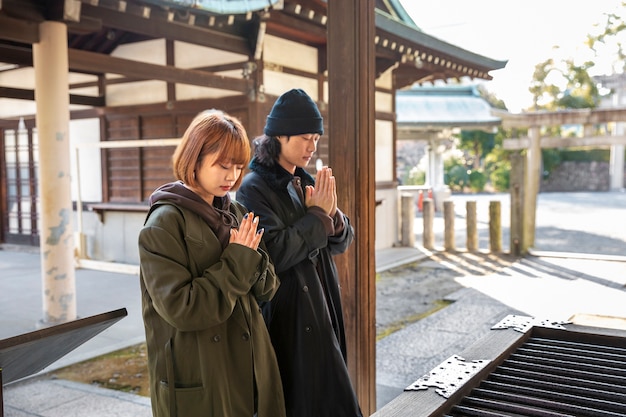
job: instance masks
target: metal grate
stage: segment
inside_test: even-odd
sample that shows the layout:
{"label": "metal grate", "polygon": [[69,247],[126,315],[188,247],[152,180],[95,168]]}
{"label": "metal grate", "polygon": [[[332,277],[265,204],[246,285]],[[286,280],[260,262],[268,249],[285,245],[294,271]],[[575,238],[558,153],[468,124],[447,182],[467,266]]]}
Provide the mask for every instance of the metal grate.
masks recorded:
{"label": "metal grate", "polygon": [[[446,415],[451,417],[470,416],[488,417],[493,416],[503,417],[507,416],[576,417],[626,416],[626,345],[623,339],[616,343],[608,343],[603,339],[590,341],[564,340],[545,334],[540,337],[532,336],[512,353],[467,395],[455,404]],[[587,335],[578,339],[589,339]]]}

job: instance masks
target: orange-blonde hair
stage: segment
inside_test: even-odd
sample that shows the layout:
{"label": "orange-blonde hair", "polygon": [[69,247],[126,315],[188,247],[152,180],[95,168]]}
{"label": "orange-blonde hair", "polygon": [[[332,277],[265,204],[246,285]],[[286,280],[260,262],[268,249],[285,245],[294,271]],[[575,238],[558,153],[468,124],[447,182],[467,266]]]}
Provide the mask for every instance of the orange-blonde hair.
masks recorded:
{"label": "orange-blonde hair", "polygon": [[[195,170],[199,169],[204,158],[210,154],[217,154],[216,163],[237,164],[246,167],[250,159],[251,149],[247,134],[242,124],[238,119],[218,110],[208,110],[200,113],[194,118],[185,132],[173,155],[173,171],[175,178],[192,187],[196,187]],[[234,184],[234,190],[239,186],[243,178],[243,172]]]}

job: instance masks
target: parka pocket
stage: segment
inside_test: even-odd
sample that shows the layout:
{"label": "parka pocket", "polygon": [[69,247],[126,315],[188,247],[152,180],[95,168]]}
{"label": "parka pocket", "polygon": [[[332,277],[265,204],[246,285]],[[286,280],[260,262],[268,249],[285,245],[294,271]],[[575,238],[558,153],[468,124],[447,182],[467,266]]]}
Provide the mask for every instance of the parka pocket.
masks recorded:
{"label": "parka pocket", "polygon": [[191,383],[188,385],[180,382],[176,383],[176,379],[174,369],[174,357],[172,351],[172,341],[170,338],[165,347],[165,353],[167,380],[160,381],[159,387],[161,391],[159,397],[165,399],[158,404],[163,414],[172,417],[194,417],[195,415],[202,416],[204,412],[200,412],[203,408],[198,406],[204,403],[204,389],[202,383]]}
{"label": "parka pocket", "polygon": [[160,415],[166,415],[170,417],[187,417],[204,416],[207,410],[201,405],[205,404],[204,397],[205,393],[202,385],[187,386],[175,386],[175,384],[169,384],[168,381],[160,381],[160,387],[161,393],[160,397],[164,399],[161,405]]}

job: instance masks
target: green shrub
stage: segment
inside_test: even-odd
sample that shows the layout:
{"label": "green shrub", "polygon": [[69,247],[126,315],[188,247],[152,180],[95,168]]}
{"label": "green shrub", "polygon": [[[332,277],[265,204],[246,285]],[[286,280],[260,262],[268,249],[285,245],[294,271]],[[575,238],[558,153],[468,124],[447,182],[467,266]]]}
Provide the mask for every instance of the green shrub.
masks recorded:
{"label": "green shrub", "polygon": [[468,180],[470,189],[475,192],[479,192],[483,191],[487,182],[487,176],[482,172],[478,170],[473,170],[469,173]]}
{"label": "green shrub", "polygon": [[502,164],[493,170],[490,174],[490,181],[495,190],[501,192],[508,191],[510,188],[510,165]]}
{"label": "green shrub", "polygon": [[456,191],[462,191],[469,183],[469,177],[467,168],[462,165],[455,165],[448,169],[446,174],[444,175],[444,179],[445,183],[449,186],[451,190]]}
{"label": "green shrub", "polygon": [[610,162],[610,149],[594,149],[584,150],[570,149],[560,150],[560,156],[562,161],[566,161],[587,162],[591,161]]}
{"label": "green shrub", "polygon": [[410,170],[403,184],[408,185],[421,185],[425,184],[425,175],[426,177],[425,171],[422,170],[415,167],[414,168]]}

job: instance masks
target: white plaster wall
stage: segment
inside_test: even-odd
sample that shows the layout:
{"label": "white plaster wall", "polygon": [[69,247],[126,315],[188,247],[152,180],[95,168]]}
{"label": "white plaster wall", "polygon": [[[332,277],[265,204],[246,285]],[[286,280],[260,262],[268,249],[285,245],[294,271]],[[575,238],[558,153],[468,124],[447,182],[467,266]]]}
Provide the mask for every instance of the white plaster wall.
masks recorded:
{"label": "white plaster wall", "polygon": [[[213,99],[234,95],[233,91],[214,88],[210,88],[186,84],[176,84],[175,88],[177,100],[206,99]],[[242,78],[242,71],[225,71],[216,74],[231,78]]]}
{"label": "white plaster wall", "polygon": [[113,57],[126,59],[136,61],[143,63],[147,63],[159,65],[166,65],[166,41],[163,39],[155,39],[129,44],[123,44],[117,47],[110,55]]}
{"label": "white plaster wall", "polygon": [[242,62],[243,69],[243,63],[248,60],[247,56],[217,49],[176,41],[174,44],[174,58],[175,66],[179,68],[195,68],[235,63]]}
{"label": "white plaster wall", "polygon": [[[107,85],[106,105],[113,106],[146,104],[158,102],[165,102],[167,99],[167,83],[160,81],[142,81],[140,82]],[[164,39],[152,40],[119,46],[111,54],[111,56],[140,62],[158,65],[166,65],[166,44]],[[107,78],[118,78],[114,75]]]}
{"label": "white plaster wall", "polygon": [[30,67],[25,68],[13,69],[5,71],[0,72],[0,85],[26,89],[34,90],[35,86],[35,73],[34,68]]}
{"label": "white plaster wall", "polygon": [[[231,78],[243,78],[243,66],[248,60],[247,56],[226,51],[222,51],[212,48],[205,47],[182,42],[174,42],[174,60],[176,67],[183,68],[195,68],[236,63],[241,63],[241,69],[221,72],[216,74]],[[185,84],[176,84],[176,96],[177,100],[185,100],[209,98],[218,98],[233,95],[232,91]]]}
{"label": "white plaster wall", "polygon": [[[400,240],[398,235],[399,225],[399,209],[397,188],[390,189],[376,189],[376,199],[382,203],[376,206],[376,239],[375,246],[376,250],[392,247]],[[392,167],[394,162],[395,156],[393,152],[393,123],[389,121],[378,120],[374,123],[376,128],[375,151],[376,183],[388,183],[393,181],[395,177]],[[393,112],[395,98],[393,94],[385,91],[375,91],[375,110],[383,112]],[[391,91],[393,84],[393,70],[389,69],[376,79],[375,87]]]}
{"label": "white plaster wall", "polygon": [[[36,105],[35,101],[22,100],[8,99],[4,98],[0,98],[0,118],[7,119],[17,117],[19,116],[32,115],[36,114]],[[5,85],[1,82],[0,80],[0,84]]]}
{"label": "white plaster wall", "polygon": [[107,90],[106,101],[108,106],[117,106],[132,105],[147,104],[163,102],[167,101],[167,83],[159,81],[142,81],[140,82],[117,84],[107,86]]}
{"label": "white plaster wall", "polygon": [[316,48],[297,43],[270,35],[266,35],[264,39],[264,47],[263,58],[266,65],[273,65],[284,66],[304,71],[309,71],[316,75],[318,66],[318,56]]}
{"label": "white plaster wall", "polygon": [[71,171],[71,194],[74,201],[78,201],[79,180],[80,182],[80,197],[83,202],[98,202],[102,201],[101,155],[100,148],[91,146],[88,144],[95,144],[100,142],[100,122],[98,118],[93,119],[83,119],[70,121],[69,131],[70,147],[72,154],[70,155]]}
{"label": "white plaster wall", "polygon": [[318,85],[317,81],[314,79],[273,71],[265,70],[264,73],[265,89],[265,93],[278,96],[293,88],[299,88],[304,90],[314,101],[318,101],[317,87]]}
{"label": "white plaster wall", "polygon": [[[309,94],[313,100],[318,101],[322,99],[318,95],[318,82],[315,76],[318,66],[318,54],[315,48],[272,36],[267,34],[264,41],[264,54],[263,58],[265,62],[264,69],[264,89],[265,93],[278,96],[293,88],[301,88]],[[312,73],[312,78],[289,74],[282,72],[282,66]]]}
{"label": "white plaster wall", "polygon": [[101,220],[94,212],[83,213],[83,218],[87,257],[94,260],[130,264],[135,265],[139,264],[137,241],[139,232],[144,223],[147,212],[127,212],[107,211],[103,215]]}
{"label": "white plaster wall", "polygon": [[[34,68],[22,68],[5,71],[0,71],[0,85],[9,86],[16,88],[31,90],[35,90],[35,73]],[[36,114],[36,101],[0,98],[0,118],[6,119],[21,116],[31,116]],[[97,77],[88,74],[70,73],[68,79],[69,84],[97,81]],[[95,96],[99,93],[97,87],[87,87],[79,89],[72,89],[69,93],[90,96]],[[70,105],[70,110],[84,109],[90,106],[86,106]]]}
{"label": "white plaster wall", "polygon": [[384,92],[375,92],[375,108],[377,111],[388,112],[393,112],[393,105],[394,95]]}
{"label": "white plaster wall", "polygon": [[375,81],[375,86],[379,88],[383,88],[391,90],[393,86],[393,70],[396,67],[392,67],[379,76]]}
{"label": "white plaster wall", "polygon": [[[21,68],[0,72],[0,85],[15,88],[27,89],[34,90],[35,86],[34,68]],[[9,118],[27,115],[34,115],[36,112],[36,105],[35,101],[0,98],[0,118]]]}
{"label": "white plaster wall", "polygon": [[381,202],[376,206],[375,213],[375,250],[393,247],[399,241],[398,236],[398,205],[397,190],[395,189],[376,189],[376,200]]}
{"label": "white plaster wall", "polygon": [[393,124],[391,121],[377,120],[375,122],[375,150],[376,182],[388,182],[393,181],[394,177],[393,172],[393,158],[395,157],[393,153]]}
{"label": "white plaster wall", "polygon": [[177,100],[207,99],[218,98],[228,96],[232,96],[234,93],[231,91],[213,88],[204,87],[185,84],[176,84],[175,90]]}
{"label": "white plaster wall", "polygon": [[[75,94],[89,96],[94,97],[98,95],[99,91],[97,83],[98,81],[98,77],[93,75],[88,74],[74,73],[69,73],[69,83],[71,88],[71,84],[84,83],[94,83],[94,85],[89,87],[75,88],[70,89],[70,94]],[[91,108],[88,106],[70,106],[71,111],[75,108]]]}

